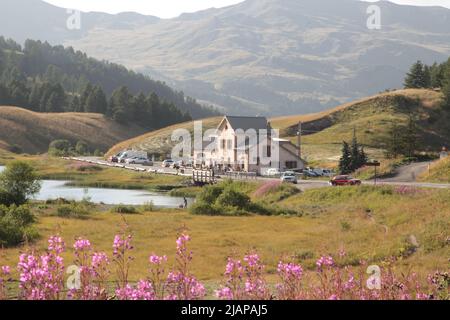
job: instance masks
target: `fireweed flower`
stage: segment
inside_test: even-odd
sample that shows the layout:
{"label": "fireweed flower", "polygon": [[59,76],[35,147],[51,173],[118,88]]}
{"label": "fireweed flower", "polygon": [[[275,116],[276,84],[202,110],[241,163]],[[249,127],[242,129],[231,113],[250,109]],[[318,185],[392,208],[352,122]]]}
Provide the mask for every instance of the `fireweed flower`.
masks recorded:
{"label": "fireweed flower", "polygon": [[11,271],[10,267],[8,266],[2,266],[1,269],[3,275],[6,276],[10,275]]}
{"label": "fireweed flower", "polygon": [[91,244],[89,240],[80,238],[77,240],[76,240],[73,246],[76,251],[80,251],[89,250],[91,249]]}
{"label": "fireweed flower", "polygon": [[49,238],[48,243],[48,249],[49,251],[53,251],[56,254],[60,254],[64,251],[65,247],[64,241],[63,241],[61,237],[57,236],[53,236]]}
{"label": "fireweed flower", "polygon": [[161,265],[166,262],[167,262],[167,256],[160,256],[162,257],[152,254],[149,258],[149,262],[152,264],[157,265]]}
{"label": "fireweed flower", "polygon": [[53,236],[48,240],[48,253],[39,257],[29,254],[22,254],[19,258],[19,262],[17,267],[20,274],[20,283],[19,285],[21,297],[28,300],[52,300],[59,299],[64,287],[64,260],[58,255],[64,251],[64,244],[61,238]]}
{"label": "fireweed flower", "polygon": [[[19,274],[19,290],[10,286],[14,281],[11,277],[11,268],[7,266],[0,266],[0,301],[18,293],[18,299],[35,300],[80,299],[104,300],[114,298],[121,300],[153,300],[157,299],[178,300],[203,299],[206,294],[205,287],[189,271],[192,254],[187,247],[190,237],[183,234],[177,241],[177,266],[166,275],[163,269],[168,257],[153,254],[149,256],[150,272],[157,277],[158,281],[154,281],[155,277],[139,281],[133,284],[127,282],[129,264],[131,260],[128,251],[132,249],[131,237],[116,236],[114,240],[114,261],[118,266],[117,280],[118,284],[116,290],[108,291],[107,278],[110,273],[108,256],[102,252],[94,252],[88,239],[77,239],[74,244],[76,262],[81,271],[81,288],[64,294],[64,284],[65,274],[64,261],[60,254],[64,251],[65,246],[61,237],[53,236],[48,241],[48,249],[44,254],[26,253],[20,255],[17,267]],[[242,261],[229,258],[224,273],[225,285],[214,293],[219,299],[230,300],[270,299],[275,297],[279,299],[370,300],[378,299],[387,300],[416,299],[420,300],[447,299],[449,295],[448,286],[450,278],[448,272],[438,272],[428,277],[429,283],[427,287],[422,287],[422,282],[417,279],[417,274],[397,275],[392,267],[384,267],[380,281],[384,285],[378,290],[366,289],[366,264],[360,265],[360,272],[354,273],[355,269],[351,267],[338,267],[331,256],[322,256],[316,263],[318,269],[305,276],[301,265],[280,261],[277,266],[277,272],[280,279],[275,285],[276,291],[273,296],[267,285],[264,275],[264,267],[258,254],[248,254]],[[303,279],[311,279],[311,283],[302,286]]]}
{"label": "fireweed flower", "polygon": [[177,240],[176,242],[177,246],[177,250],[181,250],[184,249],[187,244],[191,239],[188,235],[182,234]]}
{"label": "fireweed flower", "polygon": [[122,288],[116,289],[116,295],[117,299],[122,300],[154,300],[155,297],[151,283],[147,281],[142,280],[134,287],[129,284]]}
{"label": "fireweed flower", "polygon": [[323,256],[318,260],[317,260],[316,264],[319,270],[322,270],[324,266],[325,267],[330,267],[334,266],[334,261],[332,257],[330,256]]}

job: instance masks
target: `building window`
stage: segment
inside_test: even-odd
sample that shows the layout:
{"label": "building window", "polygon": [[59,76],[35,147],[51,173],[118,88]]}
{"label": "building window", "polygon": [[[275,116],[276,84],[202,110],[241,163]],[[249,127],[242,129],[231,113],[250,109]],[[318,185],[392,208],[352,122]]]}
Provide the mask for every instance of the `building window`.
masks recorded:
{"label": "building window", "polygon": [[267,156],[268,158],[272,157],[272,153],[271,146],[267,146]]}
{"label": "building window", "polygon": [[286,161],[285,166],[288,169],[296,169],[297,167],[297,161]]}
{"label": "building window", "polygon": [[231,150],[232,148],[232,140],[230,139],[231,140],[227,140],[228,144],[227,146],[228,150]]}
{"label": "building window", "polygon": [[226,146],[226,141],[227,140],[223,139],[221,141],[222,146],[222,150],[225,150]]}

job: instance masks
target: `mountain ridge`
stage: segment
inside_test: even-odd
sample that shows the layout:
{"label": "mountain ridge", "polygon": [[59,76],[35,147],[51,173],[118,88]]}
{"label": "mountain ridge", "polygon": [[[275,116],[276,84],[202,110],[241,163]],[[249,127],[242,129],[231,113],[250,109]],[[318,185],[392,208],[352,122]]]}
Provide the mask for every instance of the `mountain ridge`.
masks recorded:
{"label": "mountain ridge", "polygon": [[[397,5],[389,2],[370,3],[353,0],[336,1],[248,0],[231,6],[184,14],[172,19],[160,19],[154,22],[135,25],[130,28],[111,28],[102,24],[86,28],[81,35],[73,33],[64,40],[64,45],[71,45],[97,58],[116,62],[164,81],[203,103],[212,104],[219,108],[222,112],[247,115],[283,115],[316,112],[388,89],[401,87],[405,72],[413,62],[420,59],[429,64],[435,61],[441,62],[450,56],[450,10],[440,7],[421,7]],[[366,10],[369,5],[377,5],[381,8],[382,30],[368,30],[366,24],[368,16]]]}

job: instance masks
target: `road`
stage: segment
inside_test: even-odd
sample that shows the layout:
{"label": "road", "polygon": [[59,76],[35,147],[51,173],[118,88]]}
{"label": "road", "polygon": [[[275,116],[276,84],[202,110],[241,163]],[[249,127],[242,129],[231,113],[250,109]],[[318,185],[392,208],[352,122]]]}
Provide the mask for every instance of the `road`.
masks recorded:
{"label": "road", "polygon": [[387,182],[400,182],[415,183],[420,175],[427,171],[432,162],[420,162],[418,163],[414,163],[397,168],[396,173],[394,177],[383,179],[380,181]]}
{"label": "road", "polygon": [[[404,186],[424,188],[445,189],[450,189],[450,184],[441,184],[421,182],[416,181],[417,177],[428,169],[429,162],[425,162],[421,163],[416,163],[398,168],[396,177],[377,180],[377,185],[381,186],[381,185]],[[150,166],[119,164],[112,164],[100,158],[94,157],[78,157],[76,158],[66,158],[69,160],[76,160],[101,165],[113,167],[117,167],[131,170],[152,172],[162,174],[192,176],[192,169],[186,169],[183,175],[175,169],[161,167],[161,162],[156,162],[154,166]],[[328,187],[330,186],[328,181],[320,180],[299,180],[297,187],[302,190],[314,189]],[[277,181],[280,179],[274,178],[269,178],[259,177],[257,178],[248,178],[249,181],[255,180],[262,181]],[[373,185],[376,183],[373,181],[363,181],[363,185]]]}

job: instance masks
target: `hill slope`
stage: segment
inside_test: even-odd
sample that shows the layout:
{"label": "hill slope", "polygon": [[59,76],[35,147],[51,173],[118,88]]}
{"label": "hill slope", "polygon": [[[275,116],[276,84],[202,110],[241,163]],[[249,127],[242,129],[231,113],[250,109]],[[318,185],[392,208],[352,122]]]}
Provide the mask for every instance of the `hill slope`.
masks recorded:
{"label": "hill slope", "polygon": [[421,181],[433,182],[446,183],[450,183],[450,157],[448,157],[437,161],[431,165],[430,170],[423,174],[420,178]]}
{"label": "hill slope", "polygon": [[19,149],[23,152],[33,154],[46,152],[50,143],[54,140],[61,139],[66,139],[74,143],[80,140],[86,141],[92,150],[98,149],[104,151],[108,150],[114,144],[129,138],[143,133],[145,129],[135,126],[122,126],[100,114],[78,113],[36,113],[21,108],[0,106],[0,149]]}
{"label": "hill slope", "polygon": [[[122,150],[131,148],[135,150],[143,150],[155,154],[159,154],[164,156],[170,154],[173,147],[176,143],[171,140],[172,132],[178,129],[184,129],[188,130],[192,133],[194,129],[194,123],[192,122],[183,123],[174,125],[158,130],[150,132],[145,134],[122,142],[114,146],[108,151],[108,155],[116,154]],[[219,124],[221,117],[215,117],[202,120],[203,126],[203,130],[214,128]]]}
{"label": "hill slope", "polygon": [[[383,150],[388,133],[394,123],[401,125],[407,122],[409,116],[413,115],[419,130],[419,138],[417,142],[420,150],[438,151],[441,147],[450,145],[450,112],[441,108],[442,93],[431,90],[410,89],[387,92],[339,106],[328,111],[314,114],[274,118],[270,120],[273,127],[280,130],[280,136],[291,139],[295,144],[298,121],[302,121],[304,133],[303,142],[304,157],[309,161],[334,162],[339,159],[342,141],[351,141],[354,128],[360,142],[364,145],[371,156],[379,158],[383,156]],[[162,148],[166,152],[170,151],[171,147],[170,139],[172,131],[179,128],[184,128],[192,130],[193,126],[190,122],[155,131],[129,141],[124,142],[110,150],[110,153],[129,147],[156,152]],[[219,122],[219,118],[209,118],[204,121],[204,128],[215,127]]]}

